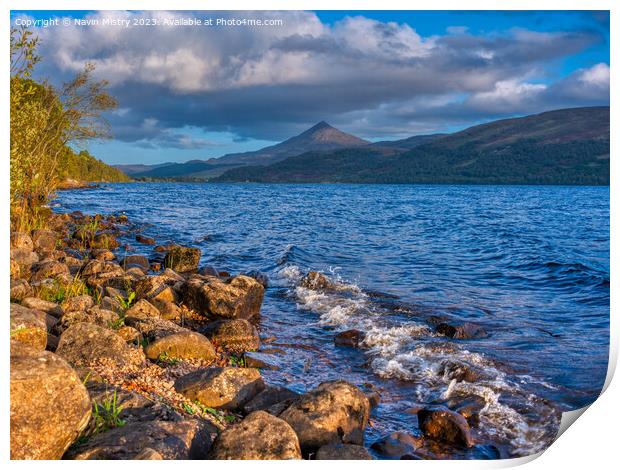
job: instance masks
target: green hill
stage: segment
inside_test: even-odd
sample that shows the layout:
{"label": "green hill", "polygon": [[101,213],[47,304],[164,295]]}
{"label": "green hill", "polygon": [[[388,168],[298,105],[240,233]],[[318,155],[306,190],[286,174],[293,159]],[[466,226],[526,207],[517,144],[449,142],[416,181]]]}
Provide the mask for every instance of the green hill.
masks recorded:
{"label": "green hill", "polygon": [[76,180],[80,182],[127,182],[132,180],[126,174],[116,168],[112,167],[97,159],[84,150],[76,153],[67,147],[66,153],[60,157],[58,164],[58,175],[61,180]]}
{"label": "green hill", "polygon": [[554,184],[609,185],[609,106],[558,110],[520,118],[501,120],[469,128],[463,131],[448,135],[400,153],[388,154],[369,147],[348,149],[325,153],[310,152],[267,166],[251,166],[232,169],[212,181],[290,182],[383,183],[440,183],[489,184]]}

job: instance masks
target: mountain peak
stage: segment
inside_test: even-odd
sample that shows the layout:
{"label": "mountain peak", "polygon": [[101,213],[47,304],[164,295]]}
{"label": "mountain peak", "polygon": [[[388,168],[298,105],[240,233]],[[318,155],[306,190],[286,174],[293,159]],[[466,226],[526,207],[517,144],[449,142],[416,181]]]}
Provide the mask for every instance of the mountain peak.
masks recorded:
{"label": "mountain peak", "polygon": [[309,132],[321,130],[326,129],[333,129],[333,126],[332,126],[325,121],[320,121],[320,122],[311,127],[307,132]]}

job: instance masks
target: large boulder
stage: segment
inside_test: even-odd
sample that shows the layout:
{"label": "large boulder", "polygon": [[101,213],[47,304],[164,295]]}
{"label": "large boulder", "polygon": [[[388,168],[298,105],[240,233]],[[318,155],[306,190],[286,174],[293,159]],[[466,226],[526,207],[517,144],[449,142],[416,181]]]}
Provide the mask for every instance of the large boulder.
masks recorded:
{"label": "large boulder", "polygon": [[363,445],[363,433],[369,418],[370,406],[368,399],[360,389],[346,381],[338,380],[324,383],[317,388],[303,395],[278,416],[283,419],[291,425],[298,435],[302,450],[306,453],[315,451],[322,446],[339,442]]}
{"label": "large boulder", "polygon": [[215,349],[209,340],[204,336],[198,333],[186,330],[158,338],[148,344],[144,349],[145,356],[150,359],[155,361],[163,357],[171,359],[200,359],[210,364],[216,357],[216,353]]}
{"label": "large boulder", "polygon": [[250,322],[244,319],[233,319],[231,320],[220,320],[207,324],[200,332],[204,334],[215,344],[230,352],[236,353],[240,353],[257,350],[260,344],[260,338],[257,330]]}
{"label": "large boulder", "polygon": [[197,271],[199,265],[201,254],[201,250],[198,248],[194,248],[179,246],[173,246],[166,254],[164,260],[164,266],[178,272],[192,272]]}
{"label": "large boulder", "polygon": [[144,351],[147,358],[156,361],[163,358],[170,359],[199,359],[210,364],[216,357],[215,349],[207,337],[182,327],[173,322],[157,317],[145,317],[125,316],[125,323],[139,331],[147,341]]}
{"label": "large boulder", "polygon": [[43,311],[27,308],[15,303],[11,303],[10,308],[10,335],[11,339],[19,341],[28,345],[39,351],[45,350],[47,343],[47,329],[46,318],[47,314]]}
{"label": "large boulder", "polygon": [[95,435],[82,444],[72,449],[67,454],[64,458],[80,460],[123,460],[139,458],[145,458],[142,454],[147,447],[158,454],[161,459],[169,460],[205,459],[211,446],[211,439],[209,429],[196,420],[172,421],[165,421],[158,420],[146,422],[133,422],[106,432]]}
{"label": "large boulder", "polygon": [[373,458],[365,447],[353,444],[342,444],[332,444],[320,447],[315,456],[315,460],[373,460]]}
{"label": "large boulder", "polygon": [[210,453],[210,458],[220,460],[285,460],[302,458],[298,438],[293,429],[286,422],[263,411],[256,411],[247,416],[243,421],[224,430],[215,441]]}
{"label": "large boulder", "polygon": [[217,318],[235,318],[248,319],[259,313],[264,294],[264,289],[262,285],[252,278],[240,275],[226,281],[210,276],[200,277],[196,276],[184,283],[182,287],[183,302],[189,307],[206,316]]}
{"label": "large boulder", "polygon": [[74,370],[61,357],[46,351],[37,351],[21,343],[11,341],[10,373],[10,459],[59,459],[87,425],[91,414],[91,403],[88,393]]}
{"label": "large boulder", "polygon": [[109,362],[119,367],[130,366],[140,366],[144,361],[144,356],[141,350],[133,348],[126,343],[123,339],[112,330],[90,323],[76,323],[63,332],[60,338],[56,353],[65,359],[71,364],[77,367],[87,367],[100,362]]}
{"label": "large boulder", "polygon": [[181,377],[174,384],[175,390],[192,400],[196,400],[208,407],[230,410],[234,410],[240,408],[266,387],[258,370],[254,369],[224,367],[220,368],[201,369]]}
{"label": "large boulder", "polygon": [[417,414],[418,418],[419,427],[425,438],[442,442],[453,445],[458,445],[466,447],[472,447],[474,443],[468,422],[461,414],[442,407],[420,409]]}

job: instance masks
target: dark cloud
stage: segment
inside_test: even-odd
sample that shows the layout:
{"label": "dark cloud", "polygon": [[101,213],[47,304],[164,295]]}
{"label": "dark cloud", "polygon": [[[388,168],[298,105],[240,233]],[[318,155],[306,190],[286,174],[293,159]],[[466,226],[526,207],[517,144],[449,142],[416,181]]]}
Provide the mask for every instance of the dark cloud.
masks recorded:
{"label": "dark cloud", "polygon": [[[189,128],[232,133],[235,143],[250,139],[280,140],[324,119],[365,137],[411,134],[445,125],[456,125],[480,118],[543,110],[553,107],[605,104],[609,101],[609,68],[602,63],[559,80],[552,70],[565,58],[581,52],[603,40],[598,32],[585,28],[569,32],[543,33],[519,29],[481,36],[468,33],[465,28],[454,28],[443,36],[422,37],[408,24],[384,23],[361,17],[349,18],[330,26],[321,23],[315,14],[304,12],[234,12],[234,16],[284,18],[284,26],[269,28],[185,28],[180,35],[178,28],[117,28],[89,27],[42,30],[44,73],[54,77],[67,77],[89,61],[97,63],[98,76],[107,79],[124,112],[109,115],[116,139],[148,148],[200,149],[215,145],[184,130]],[[181,12],[131,13],[103,12],[92,15],[97,18],[122,15],[128,18],[142,15],[168,18],[189,15]]]}

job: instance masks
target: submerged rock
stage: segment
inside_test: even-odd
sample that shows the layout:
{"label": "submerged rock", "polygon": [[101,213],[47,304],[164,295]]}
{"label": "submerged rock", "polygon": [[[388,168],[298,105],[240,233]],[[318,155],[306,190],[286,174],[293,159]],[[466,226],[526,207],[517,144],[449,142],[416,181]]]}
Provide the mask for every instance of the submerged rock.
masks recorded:
{"label": "submerged rock", "polygon": [[437,325],[436,332],[448,337],[458,339],[473,339],[484,338],[488,336],[487,332],[480,326],[468,322],[458,325],[454,325],[445,322]]}
{"label": "submerged rock", "polygon": [[210,459],[227,460],[277,460],[302,459],[298,438],[293,429],[286,422],[263,411],[255,411],[247,416],[243,421],[223,431],[215,441],[210,453]]}
{"label": "submerged rock", "polygon": [[395,432],[383,437],[372,444],[371,448],[387,458],[400,458],[406,455],[415,453],[416,450],[422,446],[424,442],[422,436],[417,436],[403,432]]}
{"label": "submerged rock", "polygon": [[303,395],[278,416],[288,422],[295,430],[300,440],[301,449],[305,452],[312,452],[325,445],[337,443],[348,443],[363,445],[363,433],[369,418],[370,406],[368,399],[360,389],[344,380],[323,383],[317,388]]}
{"label": "submerged rock", "polygon": [[249,351],[255,351],[260,345],[260,337],[255,327],[248,321],[244,319],[233,319],[231,320],[221,320],[209,323],[205,327],[201,329],[201,333],[205,334],[209,339],[219,346],[230,352],[237,353],[241,353]]}
{"label": "submerged rock", "polygon": [[334,339],[335,346],[359,347],[364,340],[365,336],[365,332],[355,329],[350,329],[337,334]]}
{"label": "submerged rock", "polygon": [[225,281],[209,276],[200,277],[196,276],[187,281],[182,287],[183,302],[189,307],[206,316],[211,317],[248,319],[259,313],[264,294],[264,287],[251,277],[241,275]]}
{"label": "submerged rock", "polygon": [[374,460],[367,449],[362,446],[353,444],[342,444],[332,444],[323,446],[317,450],[315,458],[317,460]]}
{"label": "submerged rock", "polygon": [[452,411],[441,407],[423,409],[417,412],[419,426],[425,438],[447,443],[447,444],[460,445],[466,447],[472,447],[474,444],[469,425],[464,417],[458,413]]}
{"label": "submerged rock", "polygon": [[264,389],[265,385],[257,369],[224,367],[220,368],[201,369],[179,378],[174,384],[175,390],[192,400],[196,400],[208,407],[232,410],[238,409]]}
{"label": "submerged rock", "polygon": [[321,273],[315,271],[311,271],[301,280],[300,285],[303,287],[314,290],[333,289],[334,285],[328,277]]}
{"label": "submerged rock", "polygon": [[140,243],[149,245],[153,245],[155,244],[155,240],[153,238],[146,236],[138,234],[137,236],[136,234],[135,240]]}
{"label": "submerged rock", "polygon": [[73,369],[61,357],[46,351],[37,351],[26,345],[12,341],[10,363],[10,459],[59,459],[87,425],[91,414],[91,402],[86,389]]}
{"label": "submerged rock", "polygon": [[180,273],[197,271],[199,265],[201,254],[201,250],[198,248],[194,248],[179,246],[175,246],[166,253],[164,260],[164,266]]}

